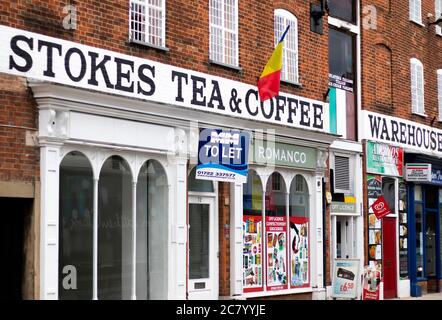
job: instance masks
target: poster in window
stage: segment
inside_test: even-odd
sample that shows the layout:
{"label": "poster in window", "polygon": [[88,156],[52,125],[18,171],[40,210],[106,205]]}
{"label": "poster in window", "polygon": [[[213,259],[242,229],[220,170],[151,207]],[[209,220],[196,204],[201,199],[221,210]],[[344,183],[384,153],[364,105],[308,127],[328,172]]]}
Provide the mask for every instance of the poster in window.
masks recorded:
{"label": "poster in window", "polygon": [[290,244],[289,242],[290,250],[290,288],[309,287],[309,228],[308,219],[303,217],[290,217]]}
{"label": "poster in window", "polygon": [[262,245],[262,216],[243,215],[243,234],[244,238],[243,245],[243,284],[244,292],[254,292],[263,290],[262,257],[263,250]]}
{"label": "poster in window", "polygon": [[266,217],[267,261],[267,290],[282,290],[288,288],[287,275],[287,238],[286,240],[287,232],[287,221],[286,217]]}

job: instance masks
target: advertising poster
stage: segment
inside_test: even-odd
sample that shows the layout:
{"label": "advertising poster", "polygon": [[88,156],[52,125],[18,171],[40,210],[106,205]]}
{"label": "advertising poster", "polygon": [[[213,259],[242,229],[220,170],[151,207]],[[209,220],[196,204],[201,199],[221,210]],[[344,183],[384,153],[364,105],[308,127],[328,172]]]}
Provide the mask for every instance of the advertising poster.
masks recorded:
{"label": "advertising poster", "polygon": [[359,272],[359,267],[360,261],[357,259],[334,259],[334,266],[333,283],[332,294],[333,298],[338,298],[357,299],[358,285],[360,285]]}
{"label": "advertising poster", "polygon": [[383,196],[379,196],[372,204],[370,207],[373,211],[374,214],[378,220],[379,220],[391,213],[392,213],[392,211],[389,207],[384,197]]}
{"label": "advertising poster", "polygon": [[364,266],[363,283],[363,289],[362,300],[379,300],[380,298],[381,269],[380,266],[375,261],[368,266]]}
{"label": "advertising poster", "polygon": [[400,279],[408,279],[408,229],[407,206],[407,190],[405,182],[401,181],[399,183],[399,237],[399,263]]}
{"label": "advertising poster", "polygon": [[250,135],[248,132],[236,130],[200,129],[198,152],[198,164],[196,170],[196,179],[221,181],[226,182],[237,182],[246,183],[247,181]]}
{"label": "advertising poster", "polygon": [[375,262],[381,264],[382,256],[382,225],[381,221],[375,214],[373,207],[375,203],[382,194],[382,182],[380,177],[372,176],[368,175],[367,178],[368,211],[368,258],[369,262]]}
{"label": "advertising poster", "polygon": [[305,287],[309,287],[309,230],[308,219],[300,217],[289,217],[290,227],[290,244],[289,242],[290,250],[290,288]]}
{"label": "advertising poster", "polygon": [[263,290],[263,281],[262,252],[263,254],[262,239],[263,232],[262,223],[262,216],[255,216],[243,215],[243,233],[244,237],[243,248],[243,284],[244,292],[254,292]]}
{"label": "advertising poster", "polygon": [[288,288],[287,275],[287,238],[286,240],[287,232],[287,221],[286,217],[266,217],[267,265],[267,290],[282,290]]}
{"label": "advertising poster", "polygon": [[403,161],[404,153],[402,148],[397,147],[385,144],[367,141],[366,148],[367,153],[366,156],[366,164],[367,172],[377,174],[403,177]]}

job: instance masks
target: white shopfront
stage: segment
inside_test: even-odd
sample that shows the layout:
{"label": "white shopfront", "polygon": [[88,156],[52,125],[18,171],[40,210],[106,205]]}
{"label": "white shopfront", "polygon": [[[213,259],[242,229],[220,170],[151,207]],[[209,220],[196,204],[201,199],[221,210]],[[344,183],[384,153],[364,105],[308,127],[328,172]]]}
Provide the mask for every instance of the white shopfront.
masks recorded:
{"label": "white shopfront", "polygon": [[[230,297],[234,298],[306,292],[323,292],[323,268],[322,181],[326,169],[327,149],[336,137],[329,134],[329,119],[327,103],[285,94],[264,104],[259,104],[256,88],[249,85],[180,68],[7,27],[0,27],[0,71],[26,77],[38,106],[41,186],[40,253],[40,299],[188,299],[218,298],[218,186],[216,182],[201,183],[193,178],[192,169],[197,150],[198,127],[249,130],[255,133],[263,128],[266,135],[263,141],[274,141],[292,151],[293,164],[276,162],[274,167],[257,162],[250,166],[249,177],[256,177],[261,187],[261,218],[285,230],[285,244],[281,242],[280,248],[285,249],[284,273],[272,275],[275,281],[286,281],[283,285],[272,283],[269,274],[263,275],[263,291],[251,293],[244,290],[244,275],[243,198],[248,184],[231,184],[230,197]],[[291,283],[291,259],[296,257],[290,253],[292,242],[299,257],[299,281]],[[305,161],[296,149],[311,151],[308,167],[295,162]],[[268,271],[272,266],[268,255],[259,261]],[[277,236],[278,244],[284,237],[276,228],[272,234]],[[294,236],[289,229],[292,219],[298,234]],[[261,247],[271,243],[264,239]],[[47,50],[34,50],[39,45]]]}

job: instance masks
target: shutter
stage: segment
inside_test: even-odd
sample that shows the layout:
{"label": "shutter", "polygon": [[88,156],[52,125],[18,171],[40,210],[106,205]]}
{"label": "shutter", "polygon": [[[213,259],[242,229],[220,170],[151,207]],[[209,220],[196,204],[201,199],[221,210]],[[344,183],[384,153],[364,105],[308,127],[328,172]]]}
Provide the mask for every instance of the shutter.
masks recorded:
{"label": "shutter", "polygon": [[[442,15],[442,0],[435,0],[435,21],[441,17]],[[436,33],[440,35],[442,35],[442,28],[440,25],[436,25]]]}
{"label": "shutter", "polygon": [[412,112],[417,114],[418,110],[418,98],[417,90],[418,92],[417,81],[417,68],[416,62],[412,60],[410,65],[411,75],[410,73],[411,84],[411,88],[412,108]]}
{"label": "shutter", "polygon": [[139,41],[144,43],[146,40],[146,7],[144,1],[132,0],[130,3],[130,36],[131,40]]}
{"label": "shutter", "polygon": [[210,20],[210,60],[218,62],[223,62],[223,34],[222,36],[223,17],[221,0],[210,0],[209,10]]}
{"label": "shutter", "polygon": [[419,64],[416,66],[417,70],[417,79],[418,97],[417,95],[418,103],[418,111],[420,114],[424,114],[425,113],[424,102],[424,85],[423,70],[423,66]]}
{"label": "shutter", "polygon": [[350,178],[350,161],[349,157],[335,156],[335,172],[334,176],[335,184],[334,183],[335,188],[335,192],[351,192],[350,187],[351,183]]}

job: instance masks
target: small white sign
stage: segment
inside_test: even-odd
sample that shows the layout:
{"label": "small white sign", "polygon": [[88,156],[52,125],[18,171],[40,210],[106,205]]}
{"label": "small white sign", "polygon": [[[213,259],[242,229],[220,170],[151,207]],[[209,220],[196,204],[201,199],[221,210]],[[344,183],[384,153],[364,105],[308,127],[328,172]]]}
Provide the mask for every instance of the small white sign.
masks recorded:
{"label": "small white sign", "polygon": [[405,171],[405,177],[406,181],[423,182],[431,182],[432,178],[432,175],[431,164],[414,164],[410,163],[412,164],[406,164]]}

